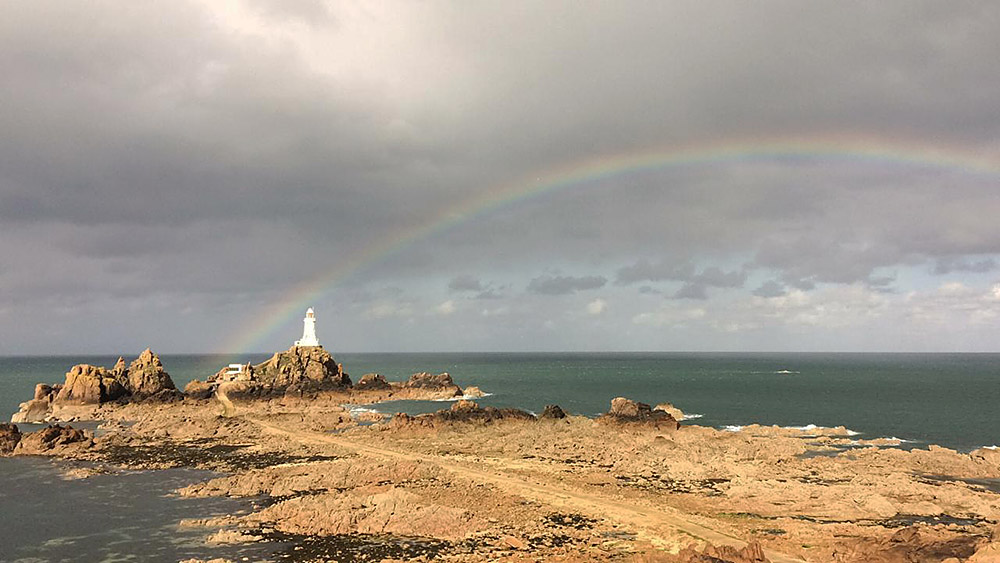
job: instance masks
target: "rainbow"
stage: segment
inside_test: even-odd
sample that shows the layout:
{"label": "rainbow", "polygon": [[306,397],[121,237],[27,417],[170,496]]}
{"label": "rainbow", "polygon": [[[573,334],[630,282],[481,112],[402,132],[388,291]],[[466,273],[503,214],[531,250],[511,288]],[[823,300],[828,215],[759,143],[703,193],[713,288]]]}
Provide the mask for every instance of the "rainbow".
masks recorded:
{"label": "rainbow", "polygon": [[661,147],[640,151],[591,157],[539,172],[533,172],[513,181],[493,186],[478,197],[468,199],[442,211],[435,220],[423,222],[417,226],[390,233],[362,248],[330,269],[284,292],[284,297],[253,317],[263,319],[237,334],[224,348],[225,353],[254,351],[273,331],[289,322],[324,294],[346,280],[402,252],[416,243],[503,208],[531,200],[542,195],[625,175],[668,168],[749,162],[779,161],[785,163],[806,163],[820,161],[840,161],[910,168],[927,168],[968,174],[993,176],[1000,174],[1000,155],[980,153],[970,149],[938,146],[854,134],[803,138],[761,138]]}

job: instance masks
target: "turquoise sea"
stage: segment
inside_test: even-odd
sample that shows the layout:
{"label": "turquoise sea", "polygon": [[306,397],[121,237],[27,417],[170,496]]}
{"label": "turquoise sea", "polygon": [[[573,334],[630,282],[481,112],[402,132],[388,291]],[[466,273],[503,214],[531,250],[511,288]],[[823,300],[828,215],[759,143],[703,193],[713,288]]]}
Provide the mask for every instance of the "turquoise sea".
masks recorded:
{"label": "turquoise sea", "polygon": [[[334,354],[355,380],[368,371],[381,373],[391,380],[404,380],[415,371],[449,372],[461,386],[476,385],[489,394],[481,404],[517,407],[536,412],[552,402],[571,412],[591,416],[607,410],[612,397],[625,396],[648,403],[671,402],[692,416],[686,423],[729,428],[754,423],[788,426],[847,426],[862,438],[895,437],[907,440],[903,447],[921,447],[937,444],[965,451],[1000,443],[1000,354],[576,353],[498,353],[354,354]],[[234,510],[228,505],[200,506],[197,502],[165,496],[180,473],[137,472],[117,488],[132,492],[109,497],[110,486],[99,479],[62,483],[49,461],[0,459],[0,529],[28,530],[17,534],[0,533],[0,561],[101,560],[112,554],[132,553],[134,561],[186,555],[194,548],[164,530],[179,518],[201,516],[207,510]],[[36,382],[62,382],[65,372],[77,362],[112,366],[117,357],[0,357],[0,412],[7,418],[21,402],[30,398]],[[231,356],[161,355],[161,360],[179,388],[194,378],[203,379],[232,360]],[[106,538],[107,531],[95,530],[88,513],[104,514],[114,526],[114,515],[149,523]],[[448,407],[447,402],[403,401],[373,406],[384,412],[421,412]],[[40,503],[64,490],[75,493],[73,511],[53,511],[29,504],[34,490]],[[265,354],[250,354],[236,359],[257,362],[267,359]],[[100,548],[113,538],[121,548]]]}

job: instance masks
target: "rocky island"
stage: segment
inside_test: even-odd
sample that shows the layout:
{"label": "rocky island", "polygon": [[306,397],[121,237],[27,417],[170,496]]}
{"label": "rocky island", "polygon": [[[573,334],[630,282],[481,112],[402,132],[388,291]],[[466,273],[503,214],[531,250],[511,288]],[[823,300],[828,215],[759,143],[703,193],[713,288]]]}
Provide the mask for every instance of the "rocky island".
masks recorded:
{"label": "rocky island", "polygon": [[[42,455],[60,458],[74,476],[131,469],[194,467],[218,471],[217,477],[188,484],[176,493],[189,497],[225,496],[255,499],[254,509],[244,514],[182,521],[179,525],[204,530],[207,560],[211,545],[274,541],[290,547],[276,558],[291,560],[602,561],[732,562],[849,561],[903,562],[940,561],[981,563],[1000,559],[1000,451],[985,449],[964,453],[934,446],[906,451],[878,441],[853,440],[844,429],[749,427],[735,433],[682,423],[683,411],[667,402],[654,407],[626,397],[615,398],[604,415],[591,419],[549,404],[540,416],[517,409],[483,406],[468,398],[482,392],[458,387],[447,374],[418,373],[399,383],[371,373],[354,381],[322,346],[294,346],[257,365],[228,367],[178,392],[157,355],[147,350],[127,366],[122,358],[113,368],[85,365],[72,366],[61,384],[40,384],[14,417],[15,422],[48,421],[52,425],[24,435],[15,424],[0,424],[0,455]],[[434,413],[359,420],[344,405],[411,399],[455,399],[450,407]],[[65,424],[77,420],[101,421],[97,433]]]}

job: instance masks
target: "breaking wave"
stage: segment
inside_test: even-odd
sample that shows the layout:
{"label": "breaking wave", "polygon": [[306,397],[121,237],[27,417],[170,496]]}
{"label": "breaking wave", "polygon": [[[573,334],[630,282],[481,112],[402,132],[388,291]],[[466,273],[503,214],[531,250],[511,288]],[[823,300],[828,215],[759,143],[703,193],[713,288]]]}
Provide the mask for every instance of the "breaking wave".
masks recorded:
{"label": "breaking wave", "polygon": [[689,420],[701,418],[705,415],[702,414],[692,413],[689,414],[685,413],[682,418],[682,420]]}
{"label": "breaking wave", "polygon": [[433,399],[433,401],[438,402],[454,402],[462,400],[474,400],[482,398],[489,397],[495,395],[492,393],[484,393],[481,395],[465,395],[459,396],[440,399]]}

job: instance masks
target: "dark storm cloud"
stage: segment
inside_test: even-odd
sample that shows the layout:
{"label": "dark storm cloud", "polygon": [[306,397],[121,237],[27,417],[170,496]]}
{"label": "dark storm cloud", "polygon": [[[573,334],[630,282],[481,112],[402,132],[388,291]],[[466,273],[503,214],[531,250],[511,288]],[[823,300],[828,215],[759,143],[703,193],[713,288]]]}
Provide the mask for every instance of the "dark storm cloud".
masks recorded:
{"label": "dark storm cloud", "polygon": [[540,276],[532,279],[527,287],[528,292],[544,295],[563,295],[581,291],[596,289],[603,287],[607,282],[606,278],[602,276],[584,276],[580,277],[564,276]]}
{"label": "dark storm cloud", "polygon": [[[748,271],[797,290],[835,283],[895,289],[894,269],[911,267],[959,276],[994,271],[1000,247],[996,174],[951,168],[863,159],[722,160],[585,179],[535,198],[516,199],[443,230],[431,229],[469,201],[491,202],[531,190],[531,180],[594,158],[697,143],[713,146],[733,139],[842,136],[850,152],[879,154],[877,137],[995,163],[1000,74],[994,71],[1000,8],[990,3],[888,2],[854,4],[705,2],[611,4],[539,3],[354,5],[318,1],[248,0],[242,3],[29,2],[7,5],[0,30],[0,249],[4,270],[0,290],[23,308],[0,318],[0,341],[16,347],[31,307],[55,304],[68,328],[75,318],[107,318],[148,306],[162,313],[165,327],[206,326],[205,333],[175,327],[168,341],[190,350],[227,331],[219,316],[236,326],[304,282],[363,261],[369,268],[336,278],[362,300],[401,300],[376,288],[405,286],[406,295],[440,303],[446,288],[485,300],[504,296],[509,285],[549,296],[605,286],[604,276],[531,278],[539,271],[584,271],[608,274],[620,286],[660,282],[681,284],[674,297],[705,300],[745,285]],[[402,248],[389,259],[358,260],[387,247]],[[767,282],[754,293],[778,291]]]}

